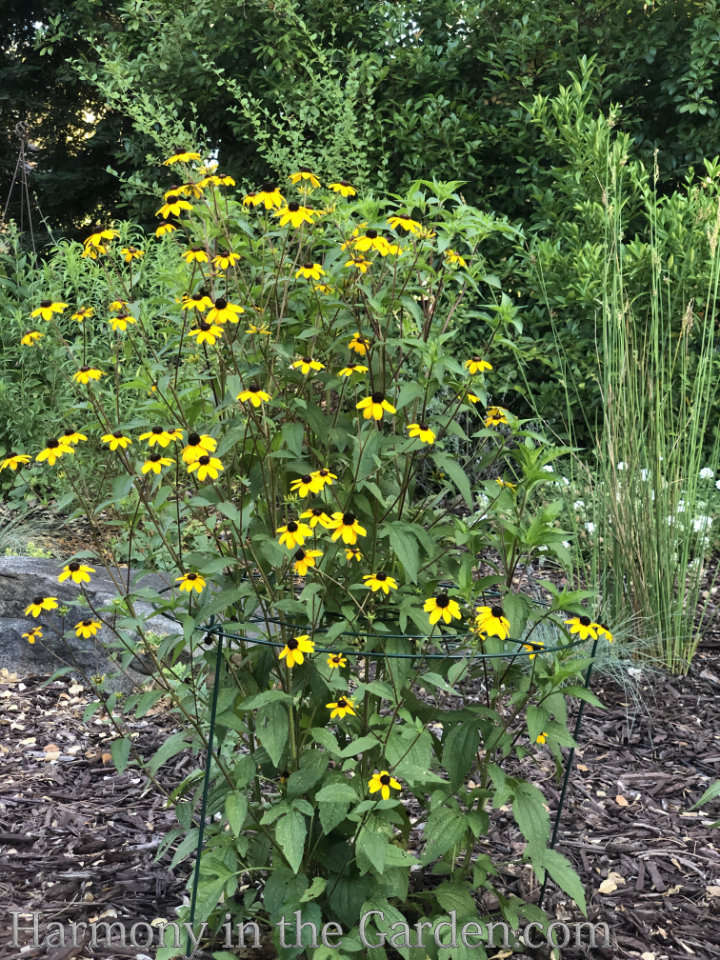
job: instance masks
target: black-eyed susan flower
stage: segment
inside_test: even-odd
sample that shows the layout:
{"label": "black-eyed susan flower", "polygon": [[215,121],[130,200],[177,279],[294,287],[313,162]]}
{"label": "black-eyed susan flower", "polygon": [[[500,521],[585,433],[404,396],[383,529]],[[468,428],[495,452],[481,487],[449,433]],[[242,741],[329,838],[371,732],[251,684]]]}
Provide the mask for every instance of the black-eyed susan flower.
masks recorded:
{"label": "black-eyed susan flower", "polygon": [[421,229],[420,223],[412,219],[403,212],[399,212],[387,218],[387,222],[392,229],[401,228],[410,233],[414,234],[418,234]]}
{"label": "black-eyed susan flower", "polygon": [[141,472],[145,474],[152,472],[158,475],[160,474],[162,467],[171,466],[174,462],[170,457],[164,457],[159,453],[154,453],[148,457],[142,465]]}
{"label": "black-eyed susan flower", "polygon": [[373,774],[368,783],[368,789],[371,794],[379,791],[383,800],[389,799],[391,789],[400,790],[402,789],[400,782],[391,776],[387,769]]}
{"label": "black-eyed susan flower", "polygon": [[199,182],[187,182],[167,192],[165,196],[170,193],[174,192],[181,196],[196,199],[203,197],[204,186]]}
{"label": "black-eyed susan flower", "polygon": [[465,397],[470,403],[474,405],[480,402],[481,398],[478,396],[468,391],[465,396]]}
{"label": "black-eyed susan flower", "polygon": [[529,641],[523,644],[523,649],[529,652],[529,656],[528,659],[533,660],[544,647],[544,641]]}
{"label": "black-eyed susan flower", "polygon": [[453,619],[461,619],[461,615],[459,606],[457,602],[444,593],[440,593],[435,597],[428,598],[425,602],[423,606],[424,611],[428,613],[431,625],[435,624],[442,619],[446,624],[450,624]]}
{"label": "black-eyed susan flower", "polygon": [[86,619],[76,624],[74,629],[77,637],[79,637],[87,639],[92,637],[99,632],[102,626],[101,622],[97,620],[92,620]]}
{"label": "black-eyed susan flower", "polygon": [[47,439],[45,448],[36,456],[35,461],[40,462],[47,460],[50,466],[54,465],[55,461],[65,454],[70,454],[74,453],[74,449],[70,444],[62,443],[57,438]]}
{"label": "black-eyed susan flower", "polygon": [[318,493],[322,488],[322,484],[318,484],[315,480],[312,475],[308,474],[300,477],[292,481],[290,485],[290,491],[297,494],[300,498],[305,497],[312,493]]}
{"label": "black-eyed susan flower", "polygon": [[121,253],[125,262],[130,263],[134,260],[140,259],[145,256],[143,250],[133,246],[121,247]]}
{"label": "black-eyed susan flower", "polygon": [[212,258],[212,263],[215,268],[219,270],[226,270],[235,265],[240,260],[240,256],[238,253],[229,251],[222,251]]}
{"label": "black-eyed susan flower", "polygon": [[32,311],[30,315],[32,318],[39,316],[45,321],[50,321],[55,313],[62,313],[68,307],[67,303],[46,299],[41,302],[38,308]]}
{"label": "black-eyed susan flower", "polygon": [[502,606],[497,605],[476,607],[475,627],[478,632],[486,634],[488,636],[496,636],[503,640],[509,636],[509,622],[504,613]]}
{"label": "black-eyed susan flower", "polygon": [[549,735],[544,731],[537,735],[535,742],[538,744],[545,744]]}
{"label": "black-eyed susan flower", "polygon": [[347,547],[345,550],[345,557],[347,561],[352,561],[354,560],[358,562],[362,561],[362,555],[360,550],[356,547]]}
{"label": "black-eyed susan flower", "polygon": [[98,381],[104,374],[99,369],[87,366],[82,366],[73,376],[73,380],[80,384],[85,385],[89,384],[92,381]]}
{"label": "black-eyed susan flower", "polygon": [[268,403],[271,399],[270,394],[254,383],[242,391],[235,399],[241,402],[250,402],[256,408],[260,407],[262,403]]}
{"label": "black-eyed susan flower", "polygon": [[366,586],[374,592],[381,591],[387,596],[391,590],[398,590],[398,584],[395,578],[382,572],[363,576],[363,580]]}
{"label": "black-eyed susan flower", "polygon": [[315,507],[307,510],[300,514],[300,519],[307,520],[312,530],[319,524],[326,529],[333,529],[333,521],[322,508]]}
{"label": "black-eyed susan flower", "polygon": [[347,665],[347,660],[341,653],[330,653],[328,656],[326,661],[328,666],[332,669],[342,668]]}
{"label": "black-eyed susan flower", "polygon": [[356,716],[354,702],[350,696],[339,696],[336,702],[326,703],[326,707],[331,710],[330,719],[343,719],[346,715]]}
{"label": "black-eyed susan flower", "polygon": [[304,663],[304,654],[312,654],[314,651],[314,642],[310,640],[309,635],[302,635],[289,639],[279,654],[279,658],[284,659],[288,668],[292,669],[295,665]]}
{"label": "black-eyed susan flower", "polygon": [[262,204],[266,210],[275,210],[283,207],[285,200],[276,184],[268,182],[261,186],[257,192],[246,195],[243,199],[243,205],[256,207]]}
{"label": "black-eyed susan flower", "polygon": [[408,433],[410,438],[417,438],[421,440],[421,442],[429,444],[434,444],[436,436],[432,429],[425,423],[415,423],[408,425]]}
{"label": "black-eyed susan flower", "polygon": [[316,550],[305,550],[300,547],[293,557],[293,567],[296,574],[301,577],[307,577],[308,569],[316,567],[317,558],[322,557],[322,551]]}
{"label": "black-eyed susan flower", "polygon": [[397,251],[392,250],[388,240],[380,234],[375,229],[371,228],[366,230],[365,234],[355,236],[357,229],[353,234],[354,238],[351,242],[357,252],[362,254],[371,250],[375,250],[380,256],[387,256],[389,253]]}
{"label": "black-eyed susan flower", "polygon": [[28,455],[11,453],[0,462],[0,472],[6,469],[10,469],[14,472],[31,461],[31,457]]}
{"label": "black-eyed susan flower", "polygon": [[290,224],[297,230],[303,223],[313,224],[313,212],[309,207],[303,206],[296,201],[292,201],[286,206],[274,211],[274,215],[280,218],[280,227]]}
{"label": "black-eyed susan flower", "polygon": [[167,447],[172,440],[182,439],[183,431],[177,427],[169,431],[161,426],[154,426],[148,431],[140,435],[139,440],[147,440],[150,447],[158,444],[162,447]]}
{"label": "black-eyed susan flower", "polygon": [[351,363],[339,370],[337,374],[340,377],[350,377],[354,374],[360,374],[368,372],[368,367],[365,365],[357,363]]}
{"label": "black-eyed susan flower", "polygon": [[580,640],[584,640],[588,638],[595,639],[597,638],[596,626],[589,617],[583,615],[574,617],[563,622],[570,626],[570,633],[579,635]]}
{"label": "black-eyed susan flower", "polygon": [[271,335],[271,330],[266,327],[264,323],[257,325],[251,322],[244,332],[253,335]]}
{"label": "black-eyed susan flower", "polygon": [[342,537],[343,544],[352,545],[356,544],[358,536],[365,537],[367,534],[366,528],[361,525],[354,514],[350,512],[343,512],[337,511],[332,514],[332,540],[335,541]]}
{"label": "black-eyed susan flower", "polygon": [[114,332],[120,331],[123,332],[127,329],[128,325],[133,325],[137,323],[137,319],[127,312],[108,318],[108,323],[113,331]]}
{"label": "black-eyed susan flower", "polygon": [[362,410],[364,419],[373,419],[377,421],[381,420],[384,412],[395,414],[396,410],[386,399],[384,393],[380,391],[375,391],[370,396],[363,399],[356,404],[356,409]]}
{"label": "black-eyed susan flower", "polygon": [[446,262],[452,265],[467,268],[467,264],[464,258],[454,250],[449,248],[445,252],[445,258]]}
{"label": "black-eyed susan flower", "polygon": [[217,441],[212,437],[208,435],[203,435],[193,432],[188,435],[187,444],[182,451],[182,458],[185,463],[188,464],[193,462],[205,454],[211,454],[217,449]]}
{"label": "black-eyed susan flower", "polygon": [[348,344],[348,348],[362,356],[366,355],[371,345],[369,340],[356,331]]}
{"label": "black-eyed susan flower", "polygon": [[223,333],[222,327],[216,324],[210,323],[203,319],[200,319],[196,327],[187,332],[187,336],[191,338],[196,338],[197,345],[207,344],[213,346],[218,339],[222,337]]}
{"label": "black-eyed susan flower", "polygon": [[182,258],[188,263],[209,263],[209,257],[206,251],[202,247],[192,246],[182,253]]}
{"label": "black-eyed susan flower", "polygon": [[320,278],[326,274],[320,263],[309,263],[302,266],[296,271],[295,276],[296,279],[302,278],[316,280],[320,280]]}
{"label": "black-eyed susan flower", "polygon": [[128,302],[122,299],[116,299],[109,303],[108,308],[110,311],[119,312],[125,312],[128,305]]}
{"label": "black-eyed susan flower", "polygon": [[366,273],[371,265],[371,262],[359,254],[351,257],[348,261],[345,262],[344,266],[353,268],[364,274]]}
{"label": "black-eyed susan flower", "polygon": [[614,638],[613,635],[608,628],[604,625],[600,623],[593,623],[592,625],[595,629],[598,637],[605,637],[609,643],[612,643]]}
{"label": "black-eyed susan flower", "polygon": [[507,410],[500,407],[494,406],[487,408],[484,422],[486,427],[509,423],[507,416]]}
{"label": "black-eyed susan flower", "polygon": [[306,539],[313,534],[310,528],[307,524],[292,520],[281,526],[275,531],[280,535],[279,540],[280,545],[284,545],[287,549],[292,550],[298,547],[302,547]]}
{"label": "black-eyed susan flower", "polygon": [[24,611],[26,616],[32,616],[36,618],[44,611],[50,611],[58,608],[58,602],[56,597],[48,597],[36,596]]}
{"label": "black-eyed susan flower", "polygon": [[317,188],[320,186],[320,182],[316,175],[307,167],[300,167],[297,172],[291,174],[289,178],[293,184],[297,184],[301,182],[309,182],[313,188]]}
{"label": "black-eyed susan flower", "polygon": [[220,472],[224,470],[222,463],[219,458],[204,454],[196,460],[188,464],[188,473],[197,472],[197,479],[201,482],[208,478],[217,479]]}
{"label": "black-eyed susan flower", "polygon": [[119,430],[106,434],[101,437],[101,441],[109,445],[111,451],[113,452],[119,448],[124,449],[132,444],[132,440]]}
{"label": "black-eyed susan flower", "polygon": [[87,582],[89,583],[91,579],[90,574],[95,572],[95,568],[80,563],[76,561],[72,561],[65,566],[58,577],[58,582],[63,582],[69,578],[76,584]]}
{"label": "black-eyed susan flower", "polygon": [[83,247],[82,258],[87,258],[95,260],[106,254],[108,249],[106,245],[100,244],[95,245],[93,244],[87,244]]}
{"label": "black-eyed susan flower", "polygon": [[203,188],[209,185],[218,186],[235,186],[236,182],[233,177],[228,174],[215,173],[204,177],[200,180],[198,185]]}
{"label": "black-eyed susan flower", "polygon": [[185,294],[181,299],[181,309],[185,310],[190,309],[195,309],[203,312],[213,307],[213,302],[204,290],[200,290],[193,294]]}
{"label": "black-eyed susan flower", "polygon": [[316,484],[316,492],[321,492],[325,486],[332,486],[333,482],[337,480],[337,476],[326,468],[322,468],[313,472],[311,475]]}
{"label": "black-eyed susan flower", "polygon": [[108,228],[106,229],[101,229],[94,232],[83,241],[84,246],[94,246],[96,247],[119,237],[119,232],[113,229]]}
{"label": "black-eyed susan flower", "polygon": [[307,375],[312,371],[319,371],[325,368],[325,365],[319,361],[313,358],[305,356],[295,361],[290,365],[291,369],[299,369],[303,375]]}
{"label": "black-eyed susan flower", "polygon": [[87,436],[78,431],[70,430],[58,438],[61,444],[77,445],[78,443],[87,441]]}
{"label": "black-eyed susan flower", "polygon": [[214,304],[207,315],[206,320],[210,323],[223,324],[227,322],[234,323],[239,323],[239,316],[245,312],[243,307],[234,303],[228,302],[226,298],[217,298]]}
{"label": "black-eyed susan flower", "polygon": [[329,284],[324,283],[314,284],[314,289],[317,293],[328,294],[333,293],[333,287]]}
{"label": "black-eyed susan flower", "polygon": [[493,368],[491,364],[482,358],[476,356],[465,361],[464,365],[471,375],[482,373],[486,370],[492,370]]}
{"label": "black-eyed susan flower", "polygon": [[201,593],[207,584],[205,578],[200,574],[196,572],[187,572],[175,578],[175,582],[179,584],[178,591],[192,593],[193,591]]}
{"label": "black-eyed susan flower", "polygon": [[512,490],[516,490],[518,484],[508,481],[506,481],[501,478],[497,477],[494,481],[502,488],[508,488]]}
{"label": "black-eyed susan flower", "polygon": [[28,632],[22,634],[22,638],[26,639],[29,644],[33,645],[36,641],[38,639],[42,638],[43,634],[43,629],[39,626]]}
{"label": "black-eyed susan flower", "polygon": [[158,226],[155,231],[155,235],[159,238],[163,236],[168,235],[178,229],[178,223],[171,220],[163,220]]}
{"label": "black-eyed susan flower", "polygon": [[343,180],[328,185],[330,189],[344,197],[356,196],[356,191],[349,182]]}
{"label": "black-eyed susan flower", "polygon": [[76,311],[71,317],[71,319],[81,323],[85,320],[93,316],[95,311],[93,307],[79,307]]}
{"label": "black-eyed susan flower", "polygon": [[192,151],[184,151],[180,150],[162,162],[166,166],[171,166],[178,163],[189,163],[193,161],[200,161],[201,158],[199,153]]}
{"label": "black-eyed susan flower", "polygon": [[156,216],[161,216],[165,222],[170,217],[177,217],[181,215],[182,211],[192,211],[193,207],[189,202],[176,194],[171,194],[166,198],[166,202],[156,211]]}
{"label": "black-eyed susan flower", "polygon": [[20,341],[21,345],[26,346],[33,346],[45,335],[38,331],[30,331],[23,335]]}

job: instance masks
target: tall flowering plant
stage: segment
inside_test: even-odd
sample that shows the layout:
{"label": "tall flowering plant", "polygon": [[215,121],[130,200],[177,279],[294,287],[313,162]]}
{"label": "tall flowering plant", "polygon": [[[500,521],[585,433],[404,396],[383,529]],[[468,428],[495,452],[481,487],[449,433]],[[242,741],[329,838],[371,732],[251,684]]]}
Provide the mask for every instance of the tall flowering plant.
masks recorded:
{"label": "tall flowering plant", "polygon": [[[524,566],[540,548],[564,555],[560,499],[534,509],[538,487],[554,482],[551,463],[559,455],[492,396],[493,360],[509,350],[514,317],[482,255],[483,240],[511,232],[507,225],[463,203],[455,185],[418,182],[405,198],[359,199],[350,182],[321,183],[317,172],[300,167],[287,178],[236,196],[233,177],[201,165],[199,153],[185,150],[165,161],[183,182],[163,194],[154,238],[142,238],[134,227],[99,228],[78,248],[59,252],[79,265],[75,287],[52,290],[29,313],[36,326],[22,333],[28,349],[39,350],[53,337],[78,400],[71,425],[36,452],[12,452],[1,465],[30,484],[38,471],[61,468],[94,529],[112,524],[113,538],[98,545],[124,590],[114,608],[87,611],[75,630],[89,638],[105,624],[113,629],[124,667],[138,655],[153,667],[155,688],[128,699],[126,707],[140,715],[167,697],[181,727],[148,763],[151,773],[182,750],[207,748],[209,704],[216,690],[207,837],[200,866],[195,918],[217,930],[227,919],[258,919],[281,951],[322,956],[326,946],[285,947],[276,923],[300,910],[304,921],[343,923],[342,955],[359,952],[371,929],[405,957],[412,948],[391,925],[484,916],[484,895],[494,893],[506,918],[543,918],[540,910],[504,889],[503,864],[488,837],[492,810],[511,803],[525,859],[541,882],[548,873],[584,907],[582,889],[566,858],[549,848],[550,820],[541,792],[524,774],[543,757],[557,761],[573,740],[566,728],[568,698],[592,697],[577,681],[589,661],[576,642],[611,634],[578,606],[587,594],[560,592],[546,583],[552,600],[541,609],[520,589]],[[199,780],[193,773],[174,794],[180,825],[166,843],[181,839],[174,861],[189,855],[197,841]],[[140,598],[177,619],[178,631],[160,638],[149,635],[134,605]],[[170,591],[139,590],[128,571],[142,563],[169,572]],[[457,356],[454,343],[460,320],[486,332],[481,355]],[[94,572],[87,552],[63,572],[82,589]],[[441,958],[467,949],[430,941],[425,952]],[[36,597],[27,614],[40,619],[54,598]],[[122,738],[113,752],[122,767],[129,761],[131,742]]]}

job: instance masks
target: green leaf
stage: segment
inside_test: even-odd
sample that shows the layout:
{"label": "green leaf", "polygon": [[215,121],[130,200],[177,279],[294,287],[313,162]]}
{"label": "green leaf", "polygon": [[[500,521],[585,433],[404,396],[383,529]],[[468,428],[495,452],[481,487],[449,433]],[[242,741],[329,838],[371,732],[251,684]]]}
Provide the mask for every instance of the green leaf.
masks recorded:
{"label": "green leaf", "polygon": [[255,709],[266,706],[272,703],[294,703],[292,696],[280,690],[269,690],[257,694],[248,698],[239,705],[237,709],[242,711]]}
{"label": "green leaf", "polygon": [[110,748],[113,761],[119,773],[123,773],[128,766],[131,743],[129,738],[120,738],[112,741]]}
{"label": "green leaf", "polygon": [[476,760],[479,743],[479,733],[476,722],[472,721],[453,726],[444,742],[442,762],[447,771],[451,785],[454,789],[469,776],[473,765]]}
{"label": "green leaf", "polygon": [[358,836],[356,843],[356,852],[357,862],[362,874],[372,871],[382,875],[384,871],[386,857],[389,841],[385,832],[381,832],[371,819],[363,827]]}
{"label": "green leaf", "polygon": [[288,732],[288,716],[284,705],[279,702],[272,702],[258,711],[256,721],[256,733],[262,745],[265,749],[274,765],[278,766],[287,744]]}
{"label": "green leaf", "polygon": [[294,810],[278,820],[276,828],[276,839],[294,873],[298,873],[302,861],[307,830],[307,826],[305,818]]}
{"label": "green leaf", "polygon": [[309,902],[315,899],[325,891],[327,884],[327,879],[320,877],[315,877],[312,882],[311,886],[308,888],[300,899],[300,903],[304,903]]}
{"label": "green leaf", "polygon": [[445,912],[456,911],[459,917],[469,917],[475,919],[477,912],[477,905],[469,890],[465,885],[447,881],[442,883],[435,889],[434,894],[438,902]]}
{"label": "green leaf", "polygon": [[419,549],[415,538],[406,532],[406,524],[399,522],[382,524],[380,537],[388,537],[391,547],[403,569],[405,577],[411,583],[417,583],[419,564]]}
{"label": "green leaf", "polygon": [[690,809],[694,810],[714,799],[720,796],[720,781],[718,781],[709,786],[700,798]]}
{"label": "green leaf", "polygon": [[550,876],[564,892],[570,896],[585,916],[587,916],[587,910],[584,890],[580,878],[573,868],[568,859],[554,850],[548,849],[543,853],[542,864]]}
{"label": "green leaf", "polygon": [[352,802],[358,800],[358,795],[355,789],[348,783],[342,783],[339,782],[326,785],[317,793],[315,799],[319,802],[330,802],[337,803]]}
{"label": "green leaf", "polygon": [[320,802],[318,805],[319,818],[324,833],[328,835],[346,818],[350,804],[347,800],[346,802]]}
{"label": "green leaf", "polygon": [[233,834],[237,836],[241,834],[244,824],[248,806],[247,793],[238,791],[232,791],[227,794],[225,800],[225,815]]}
{"label": "green leaf", "polygon": [[342,759],[350,757],[358,755],[357,754],[369,752],[380,745],[380,741],[374,735],[365,735],[352,742],[341,751],[340,756]]}
{"label": "green leaf", "polygon": [[327,754],[318,750],[305,751],[300,760],[300,769],[293,772],[288,779],[286,791],[288,797],[297,797],[308,794],[325,773],[329,763],[329,758]]}
{"label": "green leaf", "polygon": [[462,812],[456,807],[437,807],[429,816],[425,827],[426,849],[422,858],[422,863],[428,863],[441,856],[464,840],[468,829]]}
{"label": "green leaf", "polygon": [[438,468],[438,470],[445,473],[455,486],[470,510],[474,510],[474,505],[471,486],[467,475],[458,464],[457,460],[445,453],[435,453],[432,458]]}
{"label": "green leaf", "polygon": [[521,781],[514,781],[513,789],[512,814],[523,835],[528,842],[527,854],[533,861],[537,860],[541,861],[550,836],[550,820],[548,812],[544,805],[544,797],[540,790],[532,784]]}

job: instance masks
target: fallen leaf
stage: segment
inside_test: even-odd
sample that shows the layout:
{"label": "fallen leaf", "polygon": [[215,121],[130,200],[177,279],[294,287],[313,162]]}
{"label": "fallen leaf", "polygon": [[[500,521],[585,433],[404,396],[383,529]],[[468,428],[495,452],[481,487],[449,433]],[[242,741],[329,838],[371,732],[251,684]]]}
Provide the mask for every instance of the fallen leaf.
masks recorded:
{"label": "fallen leaf", "polygon": [[101,756],[103,765],[106,765],[112,761],[112,754],[103,752]]}
{"label": "fallen leaf", "polygon": [[605,895],[612,893],[617,890],[619,885],[623,885],[627,882],[621,875],[613,871],[611,871],[608,876],[600,885],[598,889],[598,893]]}
{"label": "fallen leaf", "polygon": [[653,952],[643,952],[641,955],[641,960],[655,960],[656,956],[657,955]]}
{"label": "fallen leaf", "polygon": [[715,897],[720,897],[720,886],[714,885],[710,885],[706,887],[706,892],[708,896]]}
{"label": "fallen leaf", "polygon": [[624,807],[630,806],[628,800],[622,795],[618,794],[615,798],[615,801],[619,806]]}

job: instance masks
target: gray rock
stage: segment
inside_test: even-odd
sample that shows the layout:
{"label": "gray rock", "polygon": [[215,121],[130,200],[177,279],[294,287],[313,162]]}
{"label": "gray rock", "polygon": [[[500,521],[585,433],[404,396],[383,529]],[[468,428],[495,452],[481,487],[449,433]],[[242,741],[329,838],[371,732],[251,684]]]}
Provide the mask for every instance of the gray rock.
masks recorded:
{"label": "gray rock", "polygon": [[[77,678],[116,673],[118,668],[109,658],[109,646],[114,634],[105,626],[91,639],[76,638],[73,628],[80,620],[96,618],[92,611],[111,603],[121,594],[113,581],[96,562],[88,562],[97,568],[89,584],[84,584],[86,599],[80,586],[69,580],[59,584],[58,577],[65,563],[52,559],[8,556],[0,558],[0,666],[21,676],[50,674],[62,666],[69,666]],[[152,602],[140,601],[135,604],[136,615],[144,617],[144,628],[161,635],[177,632],[179,627],[173,620],[155,613]],[[73,606],[64,617],[57,610],[45,611],[37,619],[23,613],[35,597],[56,597],[60,606],[81,599],[84,606]],[[160,592],[173,584],[172,574],[145,574],[131,590],[146,587]],[[129,690],[143,680],[142,665],[135,661],[128,677],[121,677],[111,685],[116,689]],[[43,638],[31,644],[21,636],[39,625],[43,628]],[[131,585],[139,571],[131,571]],[[118,572],[126,579],[127,570]],[[104,612],[102,619],[111,619]]]}

